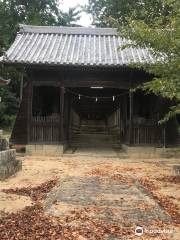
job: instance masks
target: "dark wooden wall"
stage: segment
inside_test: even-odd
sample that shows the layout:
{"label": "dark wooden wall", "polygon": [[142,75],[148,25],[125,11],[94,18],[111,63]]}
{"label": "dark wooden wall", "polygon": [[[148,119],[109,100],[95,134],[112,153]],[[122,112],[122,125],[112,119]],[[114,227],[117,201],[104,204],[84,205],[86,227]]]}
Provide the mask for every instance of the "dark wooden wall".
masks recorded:
{"label": "dark wooden wall", "polygon": [[[27,68],[27,82],[23,90],[23,97],[11,137],[11,142],[15,144],[25,144],[33,142],[33,138],[38,142],[43,143],[45,142],[50,144],[55,143],[68,143],[70,136],[70,127],[72,107],[72,102],[71,95],[66,90],[66,88],[76,88],[96,86],[102,86],[108,88],[120,89],[127,92],[130,88],[134,87],[143,82],[150,80],[152,76],[140,70],[127,68],[126,66],[118,69],[109,69],[105,68],[101,69],[91,68],[80,68],[82,69],[74,68],[58,68],[47,69],[37,68]],[[141,128],[133,123],[133,114],[137,112],[136,106],[137,102],[133,101],[132,117],[129,111],[130,107],[130,98],[127,96],[121,99],[121,110],[117,110],[124,124],[120,126],[120,119],[117,129],[121,131],[121,139],[128,144],[143,144],[144,139],[148,139],[148,143],[152,144],[155,142],[162,146],[163,142],[163,134],[160,140],[155,138],[162,132],[157,132],[158,127],[152,128],[148,126]],[[32,119],[32,113],[33,86],[55,86],[59,88],[60,94],[60,114],[59,119],[53,119],[51,124],[50,119]],[[177,129],[175,129],[171,123],[166,129],[166,143],[168,143],[169,137],[171,135],[171,141],[173,144],[178,137]],[[53,125],[52,130],[47,130],[48,124]],[[42,131],[36,130],[36,126],[41,126]],[[34,129],[36,138],[32,136],[32,129]],[[174,135],[169,134],[174,131]],[[51,138],[47,137],[48,134]]]}
{"label": "dark wooden wall", "polygon": [[11,136],[10,141],[11,143],[16,144],[27,144],[28,140],[28,107],[30,95],[31,84],[30,82],[26,84],[25,85],[23,89],[23,98],[20,104],[20,106],[16,119]]}

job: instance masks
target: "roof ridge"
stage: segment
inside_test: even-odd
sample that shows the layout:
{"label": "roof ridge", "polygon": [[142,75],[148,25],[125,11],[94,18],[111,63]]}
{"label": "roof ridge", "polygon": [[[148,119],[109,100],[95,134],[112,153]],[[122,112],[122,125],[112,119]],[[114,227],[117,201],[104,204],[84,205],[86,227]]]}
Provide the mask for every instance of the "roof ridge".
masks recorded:
{"label": "roof ridge", "polygon": [[20,33],[31,33],[54,34],[81,35],[118,35],[117,30],[114,28],[105,28],[87,27],[76,27],[58,26],[42,26],[28,25],[20,24]]}

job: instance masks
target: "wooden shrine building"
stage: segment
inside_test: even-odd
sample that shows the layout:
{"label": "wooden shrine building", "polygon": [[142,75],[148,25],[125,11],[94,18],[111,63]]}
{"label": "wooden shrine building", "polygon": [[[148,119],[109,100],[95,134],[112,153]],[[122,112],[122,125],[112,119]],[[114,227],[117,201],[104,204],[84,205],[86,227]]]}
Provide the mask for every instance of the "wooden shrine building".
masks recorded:
{"label": "wooden shrine building", "polygon": [[119,148],[122,144],[138,146],[153,146],[160,147],[170,144],[176,144],[178,134],[176,120],[172,121],[165,126],[158,125],[158,120],[163,116],[168,102],[153,95],[146,95],[140,91],[134,92],[130,90],[143,82],[151,80],[152,76],[141,70],[129,67],[129,63],[154,63],[154,59],[146,49],[132,49],[134,48],[118,49],[128,42],[119,36],[115,29],[105,28],[61,27],[31,26],[21,25],[20,30],[14,42],[8,51],[1,58],[1,62],[6,65],[12,65],[23,72],[22,79],[22,98],[19,110],[11,137],[11,142],[16,145],[35,146],[60,146],[62,150],[66,146],[75,146],[79,144],[84,144],[88,145],[100,143],[105,143]]}

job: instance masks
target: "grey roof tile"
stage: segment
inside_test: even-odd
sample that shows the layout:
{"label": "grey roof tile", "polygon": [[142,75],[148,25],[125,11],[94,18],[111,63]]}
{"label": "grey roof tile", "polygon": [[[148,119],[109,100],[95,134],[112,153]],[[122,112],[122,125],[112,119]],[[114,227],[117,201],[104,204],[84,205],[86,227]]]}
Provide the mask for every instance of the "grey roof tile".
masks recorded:
{"label": "grey roof tile", "polygon": [[32,26],[21,25],[20,31],[10,48],[1,59],[1,61],[9,63],[34,64],[51,65],[62,65],[91,66],[118,66],[130,64],[130,63],[147,62],[153,63],[154,61],[153,57],[147,49],[135,49],[130,47],[125,49],[119,49],[125,44],[130,42],[121,38],[115,29],[107,28],[94,28],[72,27],[66,27]]}

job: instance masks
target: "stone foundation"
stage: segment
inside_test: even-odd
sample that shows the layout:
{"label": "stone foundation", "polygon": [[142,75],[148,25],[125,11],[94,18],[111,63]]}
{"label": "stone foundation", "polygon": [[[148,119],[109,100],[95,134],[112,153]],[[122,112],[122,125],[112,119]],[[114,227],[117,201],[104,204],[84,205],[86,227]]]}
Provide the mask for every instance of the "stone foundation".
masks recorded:
{"label": "stone foundation", "polygon": [[160,148],[145,146],[134,146],[122,145],[122,149],[125,151],[129,158],[143,159],[156,158],[180,158],[180,148],[174,149],[176,148]]}
{"label": "stone foundation", "polygon": [[26,148],[26,153],[27,155],[38,156],[48,156],[57,157],[62,156],[66,148],[66,145],[42,145],[35,144],[31,145],[27,145]]}
{"label": "stone foundation", "polygon": [[16,150],[12,149],[8,150],[2,151],[0,153],[0,180],[3,180],[14,174],[18,171],[22,169],[22,162],[18,160],[16,160]]}
{"label": "stone foundation", "polygon": [[126,152],[129,158],[136,158],[140,159],[149,158],[153,158],[157,157],[156,154],[156,148],[154,147],[146,147],[132,146],[122,145],[123,150]]}

